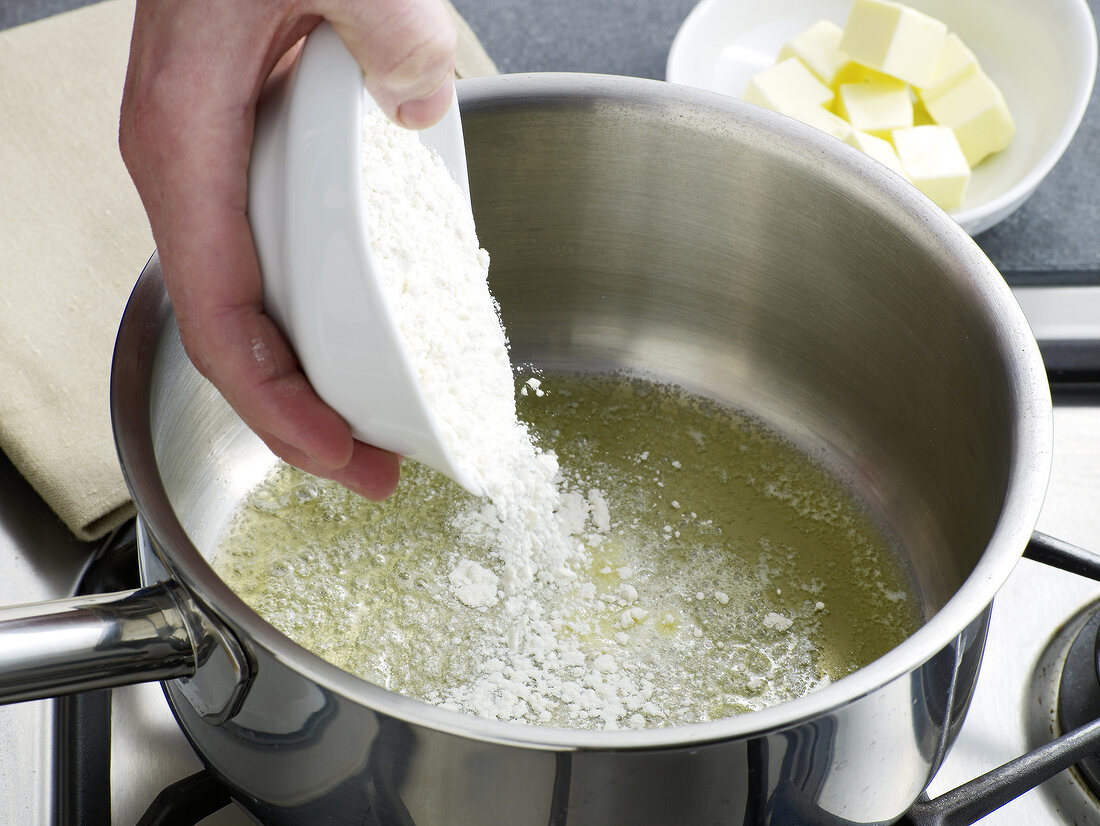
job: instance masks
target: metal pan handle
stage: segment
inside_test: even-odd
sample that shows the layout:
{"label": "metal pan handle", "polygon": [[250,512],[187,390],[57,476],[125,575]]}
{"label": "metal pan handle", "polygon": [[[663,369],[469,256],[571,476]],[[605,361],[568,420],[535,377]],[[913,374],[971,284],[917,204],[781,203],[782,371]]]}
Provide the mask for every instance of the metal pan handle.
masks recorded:
{"label": "metal pan handle", "polygon": [[0,608],[0,705],[151,681],[179,678],[185,694],[202,717],[217,725],[233,715],[247,686],[249,671],[243,651],[232,634],[204,614],[175,582],[169,581],[134,590]]}
{"label": "metal pan handle", "polygon": [[150,587],[101,595],[76,597],[42,603],[0,608],[0,703],[18,702],[82,691],[194,675],[197,654],[170,584],[160,583]]}

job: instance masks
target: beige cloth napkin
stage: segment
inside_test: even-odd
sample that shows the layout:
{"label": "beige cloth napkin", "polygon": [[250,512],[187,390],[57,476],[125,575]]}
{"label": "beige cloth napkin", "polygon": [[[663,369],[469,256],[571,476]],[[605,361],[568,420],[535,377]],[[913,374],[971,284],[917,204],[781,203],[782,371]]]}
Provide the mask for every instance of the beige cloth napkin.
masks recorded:
{"label": "beige cloth napkin", "polygon": [[133,15],[133,0],[112,0],[0,33],[0,439],[0,447],[65,523],[81,539],[97,538],[131,514],[131,507],[115,454],[109,411],[109,375],[114,337],[128,293],[154,246],[144,212],[117,149],[118,114]]}
{"label": "beige cloth napkin", "polygon": [[[135,0],[106,1],[0,33],[0,447],[76,536],[86,540],[100,537],[133,513],[116,456],[109,413],[109,378],[114,338],[129,291],[154,247],[146,217],[117,150],[117,124]],[[496,69],[469,27],[452,8],[460,34],[456,71],[462,77],[495,73]]]}
{"label": "beige cloth napkin", "polygon": [[448,0],[441,0],[449,10],[455,22],[458,37],[457,41],[455,61],[455,75],[460,78],[468,78],[485,76],[497,74],[498,70],[494,63],[485,50],[475,34],[467,23]]}

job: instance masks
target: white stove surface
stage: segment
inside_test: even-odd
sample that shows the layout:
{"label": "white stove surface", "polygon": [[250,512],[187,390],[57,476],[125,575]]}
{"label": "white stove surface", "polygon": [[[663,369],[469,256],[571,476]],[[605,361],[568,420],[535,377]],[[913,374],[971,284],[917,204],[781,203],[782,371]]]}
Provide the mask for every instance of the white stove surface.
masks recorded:
{"label": "white stove surface", "polygon": [[[934,796],[1028,751],[1051,737],[1053,699],[1044,681],[1032,677],[1041,666],[1049,640],[1084,606],[1100,598],[1100,584],[1023,559],[996,600],[988,643],[976,692],[960,737],[929,791]],[[113,824],[135,824],[162,788],[202,768],[174,722],[158,684],[115,690],[113,743],[112,778]],[[0,562],[6,574],[0,580],[0,605],[64,596],[72,590],[88,549],[72,541],[10,467],[0,466]],[[1037,529],[1100,554],[1100,397],[1084,405],[1058,405],[1055,410],[1055,452],[1051,484]],[[52,784],[52,702],[42,701],[0,708],[0,820],[38,826],[53,823]],[[1100,822],[1100,804],[1065,772],[980,821],[985,826],[1000,826]],[[1039,339],[1100,338],[1100,288],[1088,288],[1069,302],[1077,311],[1070,319],[1051,311],[1065,309],[1064,292],[1052,304],[1047,290],[1018,290],[1019,297]],[[202,821],[208,826],[228,826],[253,822],[232,806]]]}
{"label": "white stove surface", "polygon": [[[1044,679],[1033,679],[1052,636],[1084,606],[1100,599],[1100,583],[1023,559],[997,597],[976,691],[962,730],[945,763],[928,790],[933,797],[1029,751],[1056,736],[1050,709],[1055,706]],[[1100,406],[1080,407],[1055,407],[1055,454],[1052,479],[1037,529],[1085,548],[1100,551]],[[1095,801],[1070,772],[1065,772],[979,821],[984,826],[1035,826],[1043,824],[1100,822],[1100,801]]]}

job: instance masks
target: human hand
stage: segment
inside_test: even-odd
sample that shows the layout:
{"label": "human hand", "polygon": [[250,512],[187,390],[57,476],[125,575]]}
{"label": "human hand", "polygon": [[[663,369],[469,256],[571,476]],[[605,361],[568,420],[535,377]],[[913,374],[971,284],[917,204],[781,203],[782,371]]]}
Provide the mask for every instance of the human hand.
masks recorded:
{"label": "human hand", "polygon": [[184,347],[197,369],[215,385],[244,421],[282,459],[316,475],[332,478],[367,498],[382,499],[393,493],[399,476],[399,456],[354,440],[349,425],[319,398],[304,375],[288,342],[262,308],[262,281],[247,215],[247,182],[256,104],[267,79],[289,68],[305,35],[324,18],[331,23],[362,67],[368,90],[388,116],[406,127],[422,128],[440,120],[452,100],[455,29],[447,10],[436,0],[138,0],[120,119],[120,150],[147,212]]}

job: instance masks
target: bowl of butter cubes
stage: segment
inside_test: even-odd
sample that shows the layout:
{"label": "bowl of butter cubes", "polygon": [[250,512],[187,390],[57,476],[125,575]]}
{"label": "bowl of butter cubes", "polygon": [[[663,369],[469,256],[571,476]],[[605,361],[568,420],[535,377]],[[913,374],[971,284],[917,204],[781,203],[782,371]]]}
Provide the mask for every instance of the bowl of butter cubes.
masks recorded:
{"label": "bowl of butter cubes", "polygon": [[666,80],[731,95],[810,124],[871,157],[909,181],[973,236],[993,226],[1023,204],[1065,151],[1085,114],[1097,70],[1097,30],[1086,0],[845,0],[703,0],[685,20],[671,45]]}

